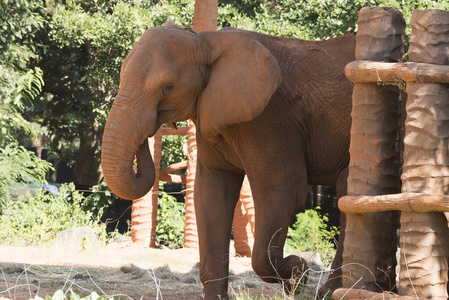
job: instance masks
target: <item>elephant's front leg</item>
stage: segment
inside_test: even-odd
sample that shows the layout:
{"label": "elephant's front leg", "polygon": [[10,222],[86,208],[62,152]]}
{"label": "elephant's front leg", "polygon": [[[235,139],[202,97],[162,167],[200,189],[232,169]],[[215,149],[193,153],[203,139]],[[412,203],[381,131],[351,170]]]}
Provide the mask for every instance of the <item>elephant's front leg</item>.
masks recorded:
{"label": "elephant's front leg", "polygon": [[216,170],[210,170],[199,162],[198,163],[195,186],[195,207],[198,229],[200,253],[200,278],[204,287],[204,295],[205,299],[227,299],[229,267],[229,247],[233,214],[240,190],[243,179],[243,175],[238,175]]}

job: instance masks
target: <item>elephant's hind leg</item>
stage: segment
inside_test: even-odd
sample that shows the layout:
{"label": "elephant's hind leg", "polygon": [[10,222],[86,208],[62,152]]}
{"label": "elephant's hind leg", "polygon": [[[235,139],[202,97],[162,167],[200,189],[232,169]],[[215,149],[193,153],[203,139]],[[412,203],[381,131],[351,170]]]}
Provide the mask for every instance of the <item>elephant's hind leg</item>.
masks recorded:
{"label": "elephant's hind leg", "polygon": [[284,286],[285,290],[292,293],[301,291],[297,283],[303,284],[307,282],[307,275],[306,270],[308,269],[307,262],[298,256],[294,255],[283,257],[283,249],[288,229],[292,222],[296,214],[301,207],[301,203],[305,203],[305,199],[307,195],[307,186],[304,175],[303,180],[298,180],[294,182],[287,180],[283,184],[269,185],[273,188],[269,191],[256,191],[257,184],[253,184],[250,180],[255,200],[256,223],[255,226],[255,241],[252,258],[252,265],[255,272],[266,282],[281,282]]}
{"label": "elephant's hind leg", "polygon": [[[306,283],[308,278],[307,271],[308,267],[305,260],[295,255],[291,255],[283,258],[283,247],[285,240],[287,231],[289,224],[284,224],[277,230],[270,230],[276,227],[267,228],[268,226],[255,227],[256,236],[252,259],[252,266],[254,270],[259,277],[266,282],[273,283],[279,282],[283,284],[285,290],[290,293],[298,292],[300,289],[298,284],[302,285]],[[263,233],[258,235],[258,231]]]}

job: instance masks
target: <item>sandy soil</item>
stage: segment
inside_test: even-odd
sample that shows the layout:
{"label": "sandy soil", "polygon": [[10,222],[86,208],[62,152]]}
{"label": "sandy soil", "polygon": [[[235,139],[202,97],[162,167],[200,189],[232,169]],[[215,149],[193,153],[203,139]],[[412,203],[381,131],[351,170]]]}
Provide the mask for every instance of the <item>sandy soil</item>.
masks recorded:
{"label": "sandy soil", "polygon": [[[100,295],[114,295],[114,299],[196,299],[200,298],[202,286],[199,280],[198,261],[198,252],[194,249],[152,249],[134,246],[128,242],[122,242],[78,253],[46,248],[24,247],[0,247],[0,299],[28,299],[33,298],[37,295],[43,298],[47,295],[52,296],[58,289],[70,295],[70,289],[81,295],[87,295],[94,291]],[[280,284],[269,284],[262,282],[252,270],[249,258],[236,257],[231,254],[230,265],[230,292],[237,294],[265,295],[270,297],[274,295],[282,295]]]}

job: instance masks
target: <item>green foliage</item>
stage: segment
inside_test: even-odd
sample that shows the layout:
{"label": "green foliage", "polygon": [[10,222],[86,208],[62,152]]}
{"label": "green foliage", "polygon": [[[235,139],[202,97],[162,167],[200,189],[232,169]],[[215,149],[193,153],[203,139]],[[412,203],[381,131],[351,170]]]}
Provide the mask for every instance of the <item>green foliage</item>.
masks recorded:
{"label": "green foliage", "polygon": [[[161,170],[174,163],[175,163],[187,160],[186,152],[187,142],[187,135],[163,135],[162,138],[161,166]],[[179,126],[187,126],[187,122],[182,122]],[[185,175],[185,172],[178,171],[179,174]]]}
{"label": "green foliage", "polygon": [[35,96],[40,93],[43,85],[41,69],[29,66],[36,57],[36,45],[32,37],[35,33],[43,27],[45,22],[42,16],[44,12],[41,1],[34,0],[8,0],[0,2],[0,28],[2,28],[2,33],[0,36],[0,125],[1,129],[0,136],[0,145],[14,140],[13,135],[14,131],[18,129],[30,132],[29,123],[22,116],[24,105],[34,99]]}
{"label": "green foliage", "polygon": [[92,194],[86,197],[82,204],[83,209],[90,212],[94,215],[99,215],[100,210],[104,210],[113,205],[114,201],[120,199],[114,194],[112,192],[107,185],[104,179],[102,179],[99,184],[92,187]]}
{"label": "green foliage", "polygon": [[0,149],[0,216],[8,200],[10,200],[10,195],[8,188],[19,182],[32,183],[45,183],[45,176],[47,172],[52,167],[49,163],[39,159],[33,153],[26,150],[26,149],[15,144],[10,144]]}
{"label": "green foliage", "polygon": [[22,114],[27,105],[32,105],[33,101],[40,93],[44,84],[43,79],[43,74],[41,69],[36,67],[25,72],[14,71],[5,65],[0,65],[0,89],[0,123],[1,127],[0,138],[0,145],[15,140],[14,136],[21,132],[36,134],[34,124],[26,120]]}
{"label": "green foliage", "polygon": [[[396,7],[401,10],[408,25],[413,10],[421,9],[449,9],[449,0],[437,1],[427,1],[379,0],[319,0],[301,1],[283,0],[277,1],[231,0],[220,1],[219,8],[219,27],[231,26],[279,36],[292,37],[314,40],[325,39],[345,34],[354,34],[357,30],[357,16],[360,9],[366,6]],[[411,30],[407,27],[407,36]]]}
{"label": "green foliage", "polygon": [[185,204],[177,202],[175,198],[162,191],[162,184],[160,184],[160,191],[158,202],[158,211],[156,233],[156,241],[159,245],[163,245],[170,248],[180,248],[183,246],[185,214]]}
{"label": "green foliage", "polygon": [[327,215],[321,216],[317,210],[311,209],[297,215],[297,219],[293,226],[288,230],[286,244],[286,252],[290,253],[309,252],[319,252],[326,265],[331,261],[335,255],[335,246],[332,241],[339,232],[336,227],[327,228],[328,219]]}
{"label": "green foliage", "polygon": [[104,225],[98,225],[94,217],[91,213],[82,210],[81,205],[83,198],[82,194],[76,191],[73,184],[68,185],[62,185],[56,198],[41,191],[36,195],[14,200],[10,199],[4,205],[3,213],[0,217],[0,239],[4,245],[20,245],[33,246],[50,245],[56,236],[58,232],[71,228],[87,226],[93,228],[95,232],[101,236],[104,241],[105,235]]}

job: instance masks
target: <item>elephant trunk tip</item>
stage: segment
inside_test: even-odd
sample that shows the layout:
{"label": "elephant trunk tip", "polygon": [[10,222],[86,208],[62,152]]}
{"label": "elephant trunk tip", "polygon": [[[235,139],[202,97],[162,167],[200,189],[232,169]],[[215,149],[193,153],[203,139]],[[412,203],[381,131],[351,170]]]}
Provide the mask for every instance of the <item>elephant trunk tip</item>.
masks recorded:
{"label": "elephant trunk tip", "polygon": [[114,194],[123,199],[132,200],[138,199],[143,197],[152,189],[155,179],[155,172],[154,163],[148,145],[147,138],[140,146],[136,154],[126,149],[114,147],[110,145],[102,152],[102,165],[103,173],[106,183]]}
{"label": "elephant trunk tip", "polygon": [[144,177],[143,175],[137,176],[137,174],[129,181],[120,178],[116,180],[105,177],[105,180],[108,186],[114,194],[120,198],[127,200],[134,200],[139,199],[145,196],[152,188],[154,183],[154,179]]}

